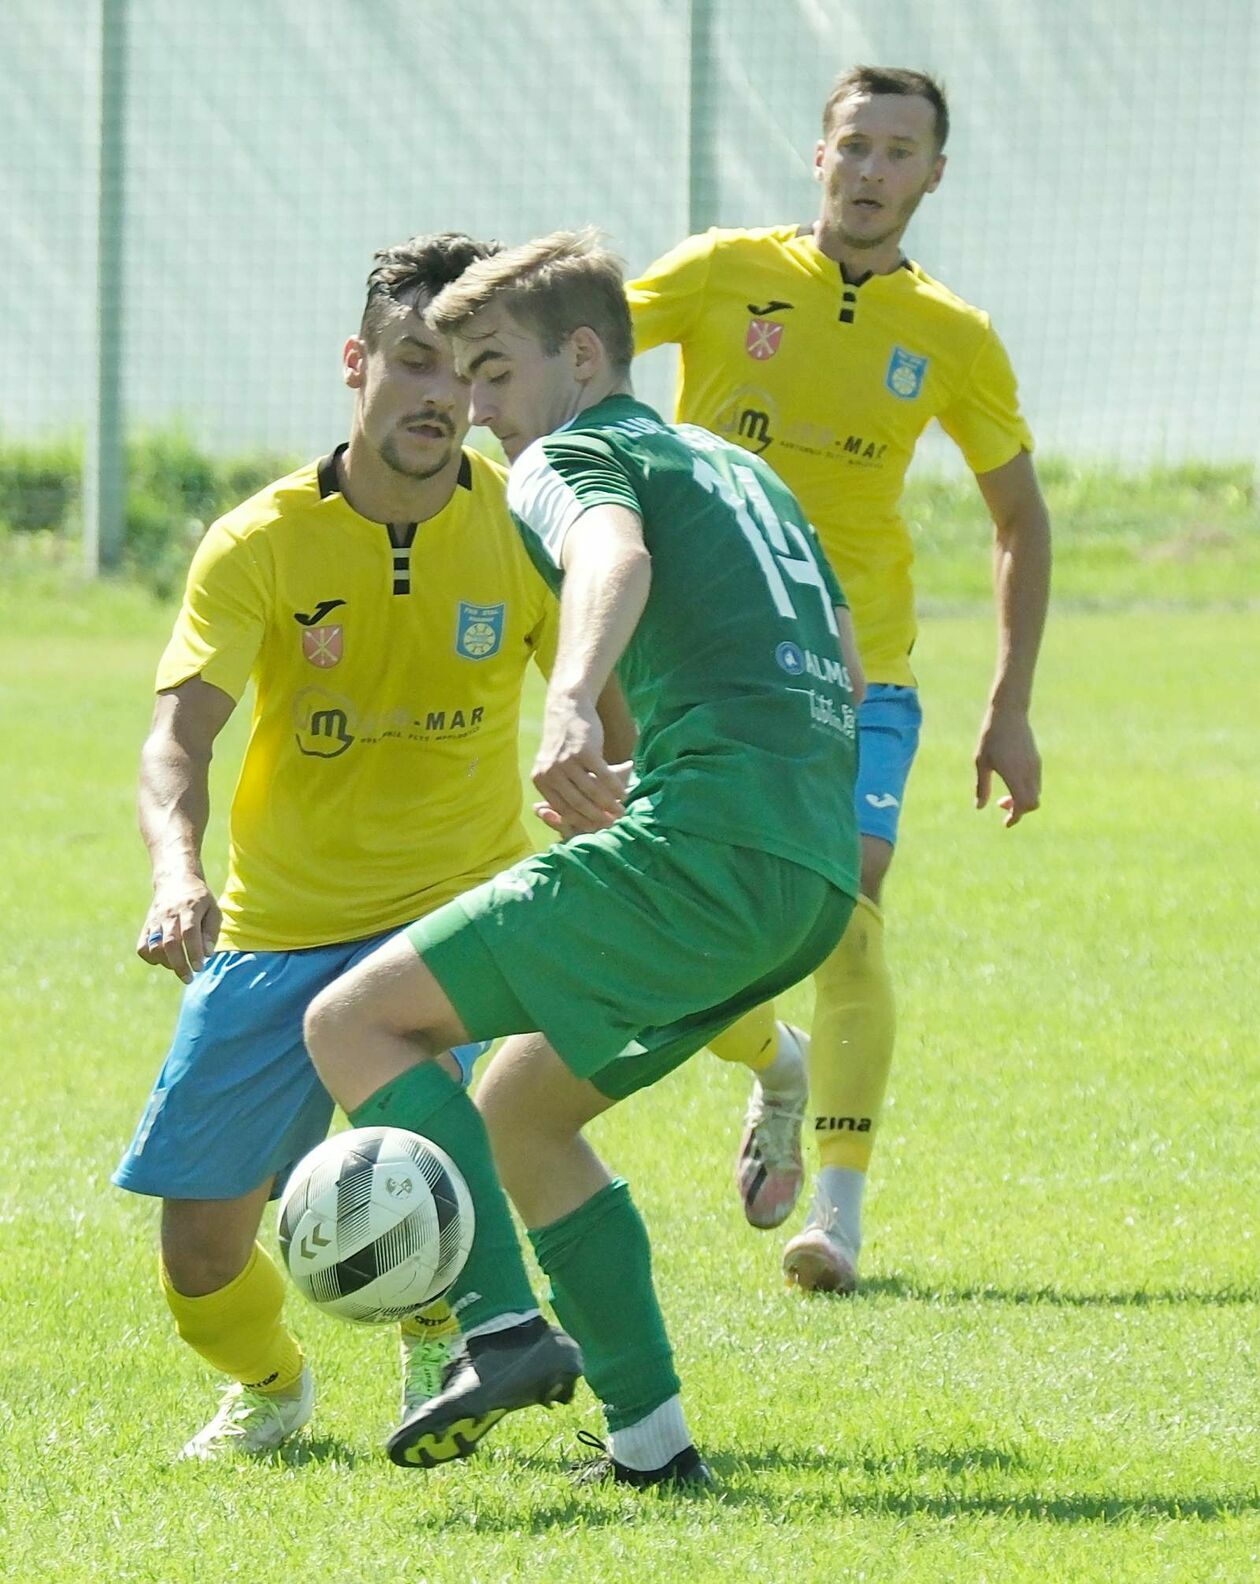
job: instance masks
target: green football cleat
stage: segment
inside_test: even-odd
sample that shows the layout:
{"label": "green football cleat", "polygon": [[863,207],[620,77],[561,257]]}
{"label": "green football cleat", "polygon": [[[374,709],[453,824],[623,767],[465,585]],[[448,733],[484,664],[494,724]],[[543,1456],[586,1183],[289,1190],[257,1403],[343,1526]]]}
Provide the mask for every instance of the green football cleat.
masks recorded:
{"label": "green football cleat", "polygon": [[441,1392],[443,1378],[460,1337],[459,1321],[443,1299],[400,1323],[400,1349],[402,1373],[401,1414],[404,1419]]}

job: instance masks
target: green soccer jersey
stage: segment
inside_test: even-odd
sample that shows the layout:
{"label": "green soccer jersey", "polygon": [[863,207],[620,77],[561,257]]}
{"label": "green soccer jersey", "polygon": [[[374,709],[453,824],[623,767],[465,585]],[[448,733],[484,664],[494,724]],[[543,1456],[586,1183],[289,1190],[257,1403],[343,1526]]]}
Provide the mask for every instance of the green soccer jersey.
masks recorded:
{"label": "green soccer jersey", "polygon": [[846,603],[812,529],[786,486],[757,457],[696,426],[666,424],[652,409],[628,396],[613,396],[532,445],[516,461],[509,476],[508,503],[532,557],[553,588],[561,587],[560,557],[566,533],[585,511],[602,503],[624,506],[639,516],[652,565],[649,599],[617,670],[640,729],[633,805],[649,802],[661,824],[784,857],[820,873],[851,896],[858,893],[858,842],[855,824],[856,717],[848,674],[841,660],[834,607]]}

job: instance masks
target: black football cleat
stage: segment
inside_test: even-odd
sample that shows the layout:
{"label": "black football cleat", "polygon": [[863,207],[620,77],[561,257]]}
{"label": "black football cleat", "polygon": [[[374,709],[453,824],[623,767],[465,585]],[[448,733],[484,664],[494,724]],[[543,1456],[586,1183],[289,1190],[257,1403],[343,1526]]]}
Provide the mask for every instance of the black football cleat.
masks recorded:
{"label": "black football cleat", "polygon": [[599,1438],[579,1430],[578,1437],[584,1444],[598,1449],[600,1456],[577,1466],[573,1473],[573,1483],[580,1485],[615,1483],[637,1488],[660,1487],[697,1493],[715,1490],[716,1484],[712,1473],[694,1446],[684,1448],[661,1467],[648,1470],[633,1469],[617,1461]]}
{"label": "black football cleat", "polygon": [[466,1352],[447,1366],[441,1391],[404,1419],[386,1444],[391,1460],[404,1468],[431,1468],[472,1454],[485,1434],[507,1413],[531,1406],[570,1402],[582,1370],[581,1351],[568,1335],[538,1317],[499,1332],[468,1338]]}

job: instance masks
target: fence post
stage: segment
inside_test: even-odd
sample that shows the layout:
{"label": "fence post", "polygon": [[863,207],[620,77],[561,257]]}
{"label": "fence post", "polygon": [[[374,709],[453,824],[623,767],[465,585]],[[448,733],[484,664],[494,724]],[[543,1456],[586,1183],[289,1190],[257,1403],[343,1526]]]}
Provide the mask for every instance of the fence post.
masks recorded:
{"label": "fence post", "polygon": [[123,252],[125,204],[125,174],[126,20],[127,0],[98,0],[99,53],[97,90],[99,105],[95,223],[96,320],[94,334],[93,384],[89,399],[83,475],[83,553],[88,576],[118,565],[122,554],[126,491],[122,381],[123,299]]}
{"label": "fence post", "polygon": [[716,56],[715,0],[690,0],[689,68],[688,232],[694,234],[718,223],[717,139],[714,134],[718,70]]}

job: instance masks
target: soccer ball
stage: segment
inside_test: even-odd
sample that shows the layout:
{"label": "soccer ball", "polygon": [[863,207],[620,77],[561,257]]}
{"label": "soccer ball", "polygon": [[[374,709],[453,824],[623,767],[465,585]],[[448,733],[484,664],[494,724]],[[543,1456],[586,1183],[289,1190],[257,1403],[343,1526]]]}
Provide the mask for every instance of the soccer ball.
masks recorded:
{"label": "soccer ball", "polygon": [[325,1140],[296,1165],[279,1203],[278,1238],[289,1274],[300,1291],[326,1313],[362,1323],[389,1323],[405,1318],[445,1294],[462,1270],[474,1237],[474,1207],[462,1174],[442,1149],[419,1135],[392,1126],[346,1130]]}

